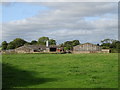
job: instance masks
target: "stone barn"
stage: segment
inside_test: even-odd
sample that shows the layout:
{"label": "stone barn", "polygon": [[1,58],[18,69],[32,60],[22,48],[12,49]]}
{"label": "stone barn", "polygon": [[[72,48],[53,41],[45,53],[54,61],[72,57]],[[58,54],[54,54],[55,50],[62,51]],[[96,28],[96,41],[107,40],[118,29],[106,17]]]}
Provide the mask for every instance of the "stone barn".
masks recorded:
{"label": "stone barn", "polygon": [[109,53],[109,49],[103,49],[99,46],[89,43],[85,43],[85,44],[78,45],[73,47],[73,53]]}
{"label": "stone barn", "polygon": [[54,53],[59,52],[63,52],[63,50],[64,52],[63,47],[58,46],[54,45],[51,45],[47,47],[44,45],[25,45],[23,46],[22,46],[16,49],[15,50],[16,53],[33,53],[37,52],[35,53],[39,52],[37,53],[42,52],[56,52]]}
{"label": "stone barn", "polygon": [[15,49],[15,52],[20,53],[31,53],[38,52],[42,52],[46,50],[46,47],[41,45],[26,45],[22,46],[18,48]]}

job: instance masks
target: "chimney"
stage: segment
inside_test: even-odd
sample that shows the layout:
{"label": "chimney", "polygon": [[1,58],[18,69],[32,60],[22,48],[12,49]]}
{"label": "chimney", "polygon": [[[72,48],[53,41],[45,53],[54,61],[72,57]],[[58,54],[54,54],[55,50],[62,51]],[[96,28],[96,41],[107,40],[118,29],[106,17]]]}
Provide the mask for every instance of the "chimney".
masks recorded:
{"label": "chimney", "polygon": [[50,46],[49,45],[48,39],[46,42],[46,47]]}

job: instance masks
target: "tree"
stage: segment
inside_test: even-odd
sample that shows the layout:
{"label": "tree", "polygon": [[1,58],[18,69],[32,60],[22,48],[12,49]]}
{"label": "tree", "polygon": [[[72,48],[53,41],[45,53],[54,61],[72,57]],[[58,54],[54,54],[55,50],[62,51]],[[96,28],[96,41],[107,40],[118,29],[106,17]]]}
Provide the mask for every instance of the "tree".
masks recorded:
{"label": "tree", "polygon": [[112,40],[112,42],[110,46],[110,48],[117,48],[117,44],[119,44],[119,41],[116,40]]}
{"label": "tree", "polygon": [[101,45],[103,49],[111,49],[111,52],[115,53],[120,52],[120,41],[112,39],[105,39],[101,41],[103,43]]}
{"label": "tree", "polygon": [[50,39],[49,42],[50,45],[56,45],[56,40],[52,39]]}
{"label": "tree", "polygon": [[23,45],[32,45],[30,44],[32,43],[28,42]]}
{"label": "tree", "polygon": [[80,44],[79,40],[73,40],[72,43],[73,46],[79,45]]}
{"label": "tree", "polygon": [[60,44],[61,47],[65,47],[64,46],[63,42],[62,44]]}
{"label": "tree", "polygon": [[15,49],[15,44],[12,42],[10,42],[7,47],[7,49]]}
{"label": "tree", "polygon": [[20,38],[17,38],[12,41],[13,45],[15,45],[15,48],[17,48],[24,45],[26,43],[28,43],[26,41]]}
{"label": "tree", "polygon": [[24,45],[26,43],[28,43],[26,41],[20,38],[17,38],[15,39],[9,43],[8,44],[7,49],[14,49]]}
{"label": "tree", "polygon": [[110,48],[111,43],[110,45],[110,43],[105,43],[101,44],[102,48],[103,46],[105,50],[106,49]]}
{"label": "tree", "polygon": [[37,43],[36,39],[35,41],[34,39],[32,42],[31,40],[31,45],[36,45]]}
{"label": "tree", "polygon": [[119,53],[120,53],[120,41],[114,41],[111,45],[110,49],[111,47],[113,51]]}
{"label": "tree", "polygon": [[72,47],[80,44],[79,40],[75,40],[71,41],[67,41],[62,44],[62,46],[66,47],[63,49],[68,50],[72,50],[74,48]]}
{"label": "tree", "polygon": [[46,41],[50,39],[47,37],[42,37],[38,39],[38,44],[45,45],[46,45]]}
{"label": "tree", "polygon": [[113,39],[105,39],[100,42],[102,43],[112,43]]}
{"label": "tree", "polygon": [[73,45],[72,42],[73,41],[66,41],[65,43],[64,41],[64,46],[65,48],[63,49],[68,50],[72,50]]}
{"label": "tree", "polygon": [[7,41],[3,41],[2,44],[2,50],[6,50],[8,45]]}
{"label": "tree", "polygon": [[101,41],[102,44],[101,45],[103,49],[109,49],[111,44],[113,40],[111,39],[105,39]]}

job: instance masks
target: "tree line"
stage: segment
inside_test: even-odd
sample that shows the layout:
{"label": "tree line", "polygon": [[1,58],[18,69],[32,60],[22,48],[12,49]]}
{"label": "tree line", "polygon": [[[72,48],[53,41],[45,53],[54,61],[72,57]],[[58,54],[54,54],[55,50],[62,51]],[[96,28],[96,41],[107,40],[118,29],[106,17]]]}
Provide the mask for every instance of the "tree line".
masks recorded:
{"label": "tree line", "polygon": [[110,49],[112,51],[110,52],[116,53],[120,53],[120,41],[112,39],[105,39],[100,42],[103,44],[99,45],[104,49]]}
{"label": "tree line", "polygon": [[[18,38],[17,38],[12,41],[8,43],[7,41],[3,41],[1,47],[2,45],[2,50],[5,50],[14,49],[24,45],[46,45],[46,41],[49,41],[49,45],[56,45],[56,40],[52,39],[49,39],[49,37],[41,37],[37,40],[39,41],[33,40],[30,42],[25,41],[24,39]],[[120,52],[120,41],[112,39],[105,39],[101,41],[101,45],[99,44],[95,44],[103,48],[104,49],[110,49],[112,53],[113,52]],[[74,48],[72,47],[80,44],[82,44],[78,41],[80,40],[74,40],[70,41],[67,41],[59,45],[62,47],[64,47],[64,50],[71,50]]]}
{"label": "tree line", "polygon": [[30,42],[25,41],[24,39],[18,38],[17,38],[12,41],[8,43],[7,41],[3,41],[1,45],[3,51],[4,50],[14,49],[24,45],[45,45],[47,40],[48,40],[50,45],[56,45],[56,40],[52,39],[50,39],[47,37],[41,37],[37,40],[39,41],[33,40]]}

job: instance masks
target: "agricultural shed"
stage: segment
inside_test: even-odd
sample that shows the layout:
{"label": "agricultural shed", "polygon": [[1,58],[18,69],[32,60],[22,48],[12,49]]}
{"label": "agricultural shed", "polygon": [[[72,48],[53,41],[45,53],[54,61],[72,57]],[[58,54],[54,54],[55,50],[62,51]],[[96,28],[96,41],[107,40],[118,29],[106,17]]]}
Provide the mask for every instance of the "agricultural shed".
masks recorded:
{"label": "agricultural shed", "polygon": [[29,53],[42,52],[62,52],[63,50],[63,48],[59,46],[53,45],[48,46],[48,47],[44,45],[25,45],[20,47],[16,49],[15,48],[15,52],[20,53]]}
{"label": "agricultural shed", "polygon": [[107,49],[102,49],[101,47],[94,44],[89,43],[85,43],[85,44],[78,45],[74,47],[73,48],[73,53],[109,53],[109,49],[105,50]]}
{"label": "agricultural shed", "polygon": [[46,48],[46,47],[42,45],[25,45],[23,46],[22,46],[18,48],[17,48],[14,50],[18,53],[29,53],[38,52],[42,52],[47,49]]}

